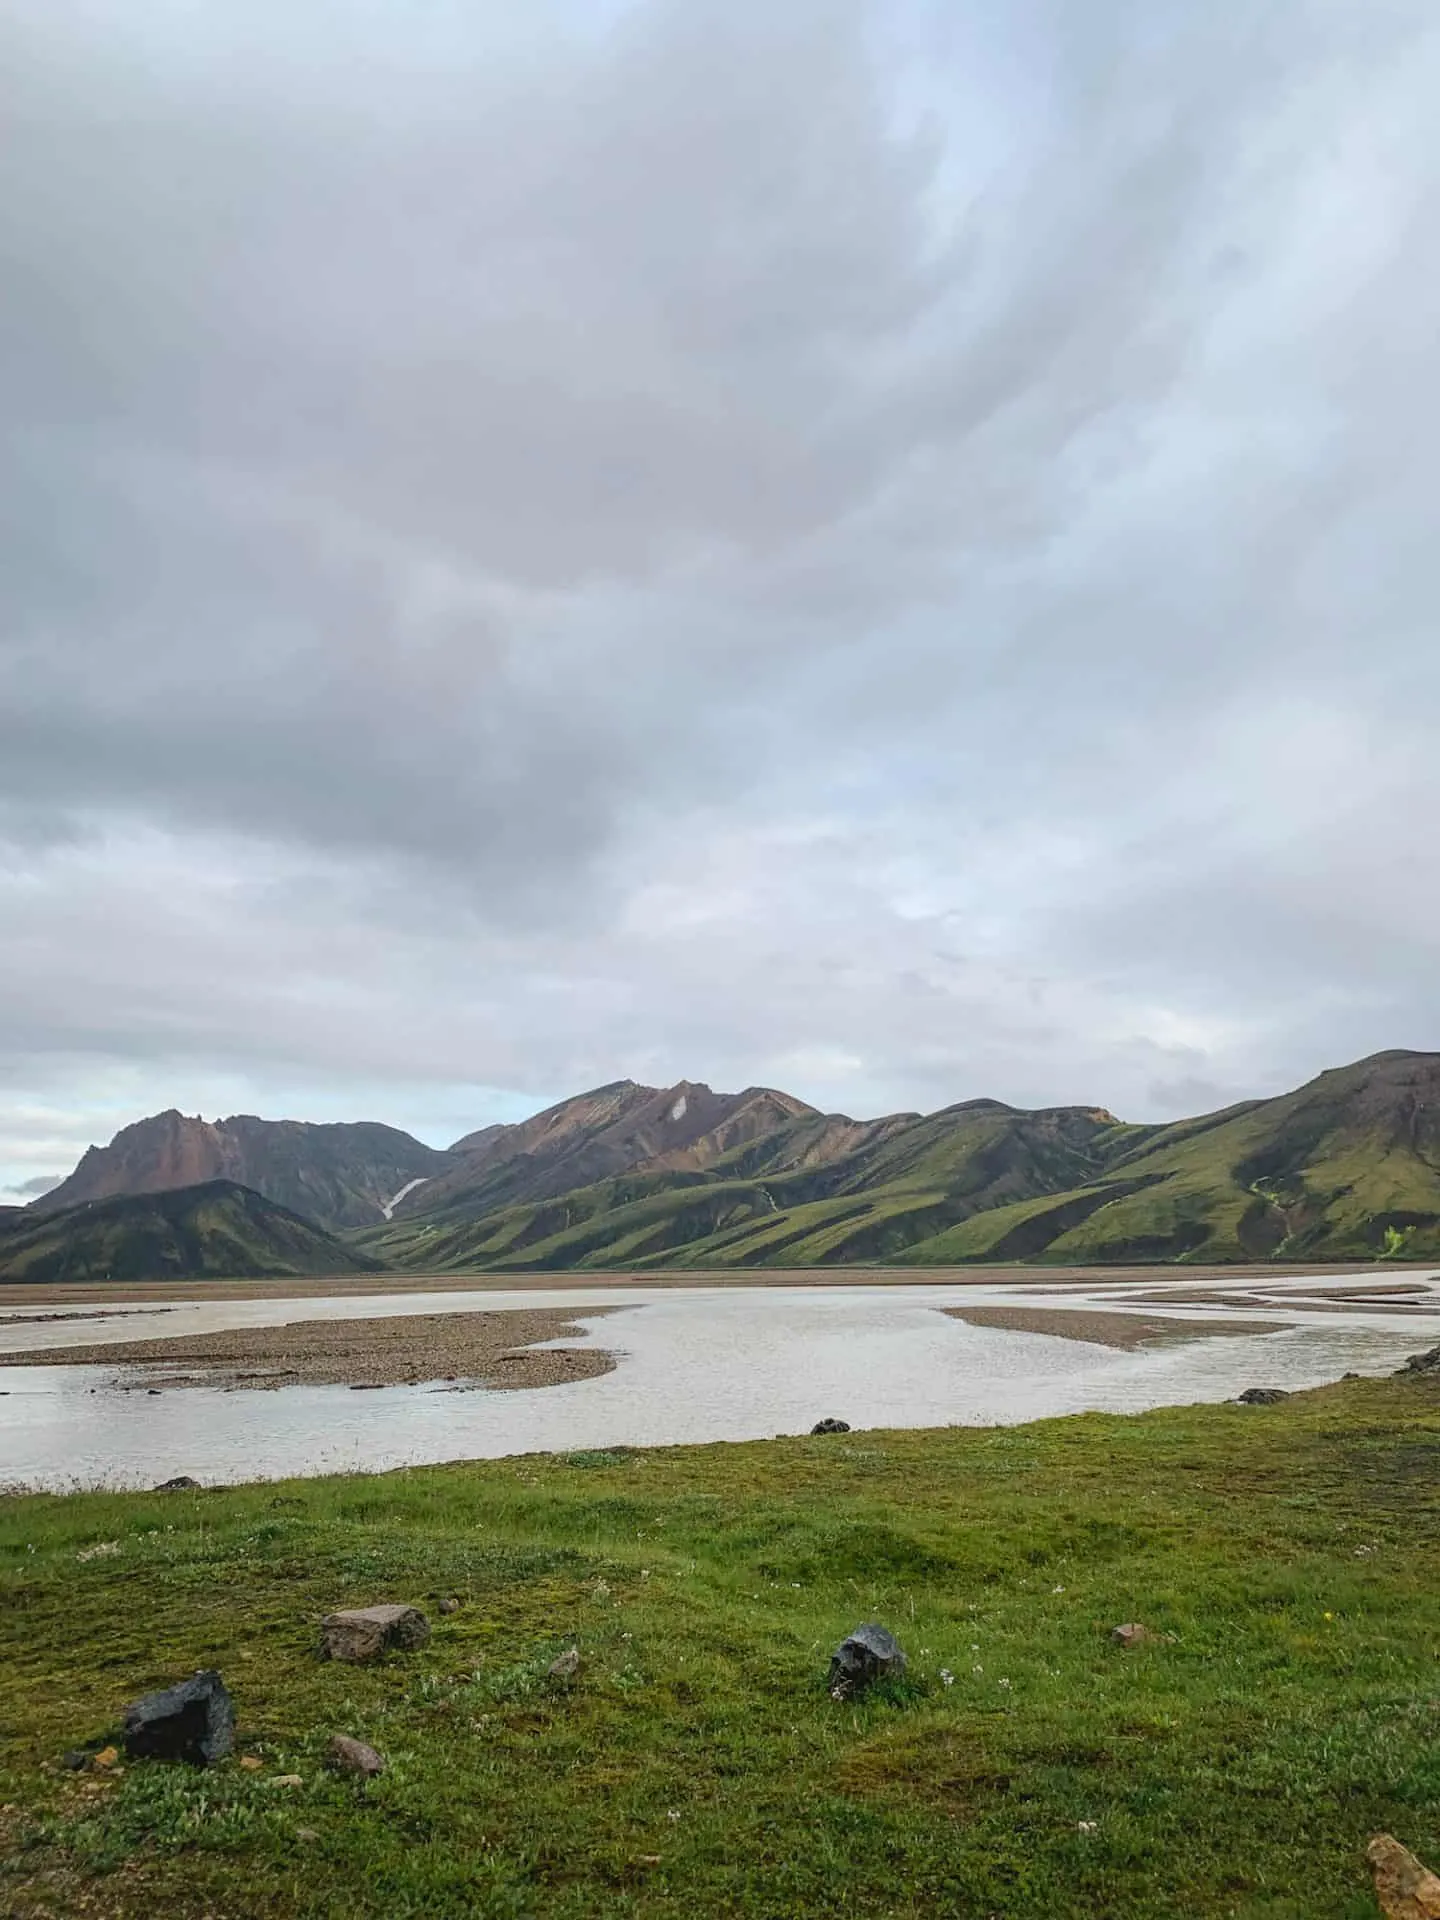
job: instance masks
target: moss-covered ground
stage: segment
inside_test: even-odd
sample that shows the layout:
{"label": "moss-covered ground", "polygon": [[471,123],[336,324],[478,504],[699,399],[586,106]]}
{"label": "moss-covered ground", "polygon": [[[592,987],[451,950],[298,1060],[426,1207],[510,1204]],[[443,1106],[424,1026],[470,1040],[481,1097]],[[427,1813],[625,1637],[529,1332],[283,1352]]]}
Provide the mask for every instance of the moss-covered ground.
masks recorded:
{"label": "moss-covered ground", "polygon": [[[990,1430],[867,1433],[742,1445],[548,1457],[172,1495],[15,1496],[0,1502],[0,1914],[235,1916],[756,1916],[1239,1916],[1281,1920],[1373,1918],[1363,1846],[1379,1829],[1440,1860],[1440,1382],[1349,1382],[1269,1408],[1204,1407]],[[236,1757],[210,1772],[139,1762],[105,1773],[65,1771],[64,1753],[116,1731],[127,1699],[212,1664],[233,1690],[242,1734]],[[435,1623],[428,1646],[367,1669],[318,1662],[317,1623],[328,1609],[383,1599],[418,1601]],[[891,1625],[911,1656],[907,1682],[856,1706],[835,1704],[823,1687],[830,1650],[867,1618]],[[371,1785],[327,1773],[322,1756],[335,1731],[373,1742],[390,1767]],[[574,1644],[585,1664],[571,1683],[546,1677],[552,1658]],[[1143,1620],[1157,1637],[1125,1653],[1108,1629]]]}

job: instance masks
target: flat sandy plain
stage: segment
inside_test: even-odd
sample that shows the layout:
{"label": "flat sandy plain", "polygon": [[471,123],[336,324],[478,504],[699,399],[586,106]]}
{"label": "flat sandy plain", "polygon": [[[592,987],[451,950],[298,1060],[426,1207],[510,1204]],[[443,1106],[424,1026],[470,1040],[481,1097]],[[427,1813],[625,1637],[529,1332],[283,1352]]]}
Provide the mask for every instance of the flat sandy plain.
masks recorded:
{"label": "flat sandy plain", "polygon": [[[546,1292],[561,1289],[666,1289],[679,1287],[754,1288],[876,1286],[1033,1286],[1040,1291],[1101,1285],[1132,1286],[1138,1283],[1232,1287],[1237,1283],[1332,1276],[1350,1281],[1375,1274],[1375,1266],[1352,1263],[1308,1266],[1133,1266],[1026,1268],[1007,1265],[923,1268],[856,1266],[800,1269],[684,1270],[639,1273],[575,1269],[538,1274],[491,1271],[467,1274],[366,1273],[350,1276],[189,1281],[181,1279],[123,1283],[0,1286],[0,1308],[84,1306],[102,1295],[107,1304],[238,1299],[290,1299],[448,1291]],[[1432,1274],[1435,1265],[1386,1265],[1383,1282],[1363,1290],[1368,1294],[1395,1285],[1407,1271]]]}

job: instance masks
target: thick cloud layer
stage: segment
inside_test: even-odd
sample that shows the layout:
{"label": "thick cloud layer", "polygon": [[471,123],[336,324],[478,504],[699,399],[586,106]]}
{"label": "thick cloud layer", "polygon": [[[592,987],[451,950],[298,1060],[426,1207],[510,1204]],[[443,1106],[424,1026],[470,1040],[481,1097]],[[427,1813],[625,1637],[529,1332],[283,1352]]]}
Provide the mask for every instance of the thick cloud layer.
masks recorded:
{"label": "thick cloud layer", "polygon": [[62,1170],[87,1140],[156,1105],[389,1118],[438,1138],[617,1076],[773,1082],[855,1113],[969,1097],[1101,1101],[1136,1118],[1199,1109],[1385,1045],[1440,1045],[1434,1008],[1440,448],[1440,20],[1429,0],[1107,3],[653,0],[627,6],[336,5],[13,0],[0,23],[9,102],[0,222],[0,530],[0,1160],[16,1187]]}

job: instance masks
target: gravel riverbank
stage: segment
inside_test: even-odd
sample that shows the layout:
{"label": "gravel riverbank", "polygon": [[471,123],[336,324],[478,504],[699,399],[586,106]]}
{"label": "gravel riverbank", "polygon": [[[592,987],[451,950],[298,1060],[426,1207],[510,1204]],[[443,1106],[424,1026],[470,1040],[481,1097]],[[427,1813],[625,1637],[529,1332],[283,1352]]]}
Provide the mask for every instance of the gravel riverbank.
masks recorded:
{"label": "gravel riverbank", "polygon": [[[146,1369],[117,1382],[138,1391],[191,1386],[273,1388],[302,1384],[343,1384],[358,1388],[443,1382],[464,1386],[519,1389],[553,1386],[598,1376],[614,1369],[615,1357],[599,1347],[545,1348],[540,1343],[584,1335],[571,1310],[528,1310],[405,1315],[371,1319],[327,1319],[103,1345],[53,1347],[0,1356],[4,1366],[99,1365]],[[618,1311],[610,1307],[586,1308],[586,1319]]]}

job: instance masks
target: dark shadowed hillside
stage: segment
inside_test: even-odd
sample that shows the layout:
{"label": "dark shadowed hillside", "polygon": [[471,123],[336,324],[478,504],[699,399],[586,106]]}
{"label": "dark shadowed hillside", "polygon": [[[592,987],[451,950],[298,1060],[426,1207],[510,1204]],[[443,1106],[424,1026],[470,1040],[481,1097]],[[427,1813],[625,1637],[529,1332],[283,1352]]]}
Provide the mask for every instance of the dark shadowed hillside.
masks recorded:
{"label": "dark shadowed hillside", "polygon": [[377,1269],[380,1263],[335,1239],[313,1223],[253,1191],[225,1180],[160,1193],[112,1197],[40,1215],[30,1210],[0,1219],[0,1283],[46,1283],[320,1275]]}

